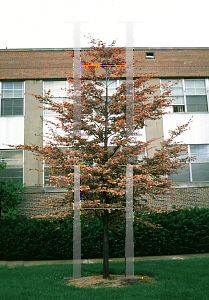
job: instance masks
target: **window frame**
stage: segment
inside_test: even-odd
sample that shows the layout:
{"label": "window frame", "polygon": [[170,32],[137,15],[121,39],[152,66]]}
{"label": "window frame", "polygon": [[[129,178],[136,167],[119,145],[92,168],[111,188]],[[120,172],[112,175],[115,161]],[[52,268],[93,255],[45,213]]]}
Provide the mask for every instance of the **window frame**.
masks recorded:
{"label": "window frame", "polygon": [[[55,99],[59,98],[60,100],[68,97],[68,91],[70,87],[70,85],[69,81],[65,79],[66,80],[43,80],[43,95],[45,98],[46,92],[47,92],[49,91],[45,89],[45,83],[48,82],[65,82],[65,87],[66,91],[65,92],[65,96],[54,97]],[[58,114],[54,112],[45,108],[46,106],[47,105],[43,105],[43,116],[46,117],[53,117],[57,115]],[[52,91],[51,95],[54,96]],[[45,112],[49,111],[48,112],[48,113]]]}
{"label": "window frame", "polygon": [[[193,172],[192,165],[199,164],[209,164],[209,160],[207,161],[201,161],[203,162],[195,160],[189,163],[190,169],[190,182],[199,182],[201,181],[194,181],[193,179],[193,177],[192,170]],[[195,157],[198,156],[198,153],[191,153],[191,147],[197,145],[203,145],[201,146],[208,145],[209,147],[209,144],[189,144],[188,147],[188,154],[190,157],[193,156]],[[201,155],[208,154],[209,154],[209,152],[200,152],[199,154]],[[207,181],[202,181],[205,182],[209,182],[209,180]]]}
{"label": "window frame", "polygon": [[[0,155],[2,151],[22,151],[22,166],[21,168],[17,167],[19,168],[8,168],[11,169],[22,169],[22,182],[20,179],[20,181],[23,186],[24,182],[24,150],[12,148],[8,148],[4,149],[0,149]],[[10,178],[9,180],[14,179],[14,180],[18,178],[15,177],[14,178]],[[2,162],[1,155],[0,156],[0,163]],[[3,181],[5,177],[1,177],[2,179]],[[14,160],[16,159],[11,159]],[[16,160],[17,162],[17,159]]]}
{"label": "window frame", "polygon": [[[155,51],[150,51],[152,50],[148,51],[145,51],[145,59],[155,59]],[[153,55],[150,55],[151,54]]]}
{"label": "window frame", "polygon": [[[12,81],[0,81],[0,117],[24,117],[25,115],[25,81],[21,80],[14,80]],[[10,98],[5,98],[1,97],[3,96],[2,90],[3,86],[3,82],[9,82],[13,83],[15,82],[19,82],[23,83],[23,98],[14,98],[16,97]],[[2,104],[2,100],[5,99],[22,99],[23,103],[22,106],[23,104],[23,109],[22,114],[16,114],[2,115],[2,109],[1,111]]]}
{"label": "window frame", "polygon": [[[209,113],[209,79],[207,78],[175,78],[177,79],[171,78],[161,78],[160,80],[160,84],[164,83],[162,81],[168,82],[169,81],[176,82],[180,80],[182,81],[183,94],[182,96],[178,95],[176,96],[175,94],[168,97],[169,98],[179,97],[183,97],[184,101],[184,104],[179,104],[175,105],[173,102],[171,105],[172,109],[171,113],[188,113],[192,114],[199,113]],[[207,106],[207,111],[194,111],[188,112],[187,103],[187,96],[206,96]],[[189,81],[187,80],[204,80],[205,84],[205,95],[201,94],[196,95],[192,95],[186,94],[186,85],[185,81]],[[174,111],[174,108],[175,106],[184,107],[184,111]],[[161,87],[161,92],[162,94],[163,90]]]}
{"label": "window frame", "polygon": [[[43,159],[43,179],[42,177],[43,181],[42,180],[43,184],[43,187],[46,188],[53,188],[57,187],[55,183],[55,185],[52,184],[54,184],[54,180],[53,179],[51,185],[49,181],[47,182],[49,183],[46,182],[47,178],[48,180],[50,175],[53,176],[63,176],[57,173],[55,174],[51,174],[47,173],[46,169],[51,167],[49,166],[51,165],[49,165],[45,163],[45,159]],[[66,146],[59,146],[59,148],[64,149],[62,150],[67,149],[70,147]],[[57,166],[57,169],[61,168],[61,166]],[[48,174],[48,176],[45,176],[45,174]]]}
{"label": "window frame", "polygon": [[[174,180],[179,184],[183,182],[192,183],[204,182],[205,183],[209,182],[209,180],[205,181],[200,181],[194,180],[192,172],[193,171],[193,167],[192,166],[196,164],[209,164],[209,160],[207,161],[197,161],[196,160],[188,162],[189,180],[190,181],[177,181],[175,178]],[[191,147],[196,145],[197,146],[202,146],[206,145],[209,146],[209,144],[188,144],[186,145],[187,149],[187,153],[188,157],[194,157],[198,156],[198,153],[191,153]],[[199,152],[200,155],[209,154],[209,150],[208,152]],[[173,179],[171,174],[171,176],[168,177],[172,179]],[[172,174],[175,175],[179,175],[177,174]],[[184,169],[183,170],[184,172]]]}

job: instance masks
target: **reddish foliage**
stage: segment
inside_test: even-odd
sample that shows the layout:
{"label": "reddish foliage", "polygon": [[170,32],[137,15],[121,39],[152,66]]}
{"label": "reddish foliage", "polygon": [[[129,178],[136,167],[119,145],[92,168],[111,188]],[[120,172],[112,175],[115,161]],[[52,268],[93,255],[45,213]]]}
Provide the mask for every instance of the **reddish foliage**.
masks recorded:
{"label": "reddish foliage", "polygon": [[[64,218],[72,214],[72,209],[74,174],[74,165],[80,165],[81,175],[81,195],[82,207],[124,207],[126,199],[126,170],[125,165],[130,164],[130,160],[143,153],[155,139],[145,142],[137,141],[135,136],[126,136],[126,94],[133,89],[133,85],[126,85],[125,80],[117,90],[115,94],[109,97],[102,93],[102,85],[105,89],[109,78],[121,78],[125,76],[125,48],[115,47],[115,41],[108,48],[104,43],[91,39],[91,51],[82,51],[81,58],[82,65],[81,90],[81,130],[93,139],[83,136],[74,136],[73,131],[73,105],[75,89],[71,88],[68,92],[69,97],[58,103],[54,101],[50,91],[44,96],[39,95],[35,96],[40,103],[47,105],[47,109],[56,111],[56,121],[43,120],[52,127],[45,139],[45,146],[29,145],[20,145],[16,147],[32,151],[38,160],[43,160],[50,168],[46,171],[51,174],[51,179],[56,181],[58,187],[67,187],[68,192],[63,201],[47,200],[47,204],[53,208],[50,215],[42,215],[46,217]],[[142,194],[157,194],[165,192],[171,188],[172,181],[166,176],[176,172],[179,167],[183,167],[187,161],[186,157],[180,160],[179,155],[184,151],[184,147],[174,142],[175,137],[187,129],[188,123],[174,130],[169,139],[161,143],[161,149],[156,151],[153,157],[144,157],[134,163],[134,196],[138,197]],[[134,80],[134,132],[145,127],[145,120],[155,120],[161,118],[164,113],[164,109],[170,105],[172,101],[166,97],[172,93],[169,89],[160,94],[159,90],[160,86],[149,82],[150,76],[138,78]],[[73,83],[73,78],[68,77],[69,82]],[[111,144],[111,149],[107,146]],[[59,176],[55,176],[58,172]]]}

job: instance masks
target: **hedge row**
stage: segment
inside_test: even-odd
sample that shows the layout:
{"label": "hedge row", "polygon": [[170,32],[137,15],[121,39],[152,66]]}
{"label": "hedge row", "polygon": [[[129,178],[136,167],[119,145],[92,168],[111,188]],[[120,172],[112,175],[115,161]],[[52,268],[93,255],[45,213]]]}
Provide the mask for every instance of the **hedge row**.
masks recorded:
{"label": "hedge row", "polygon": [[[161,224],[163,228],[154,228],[143,225],[134,225],[134,245],[135,256],[165,255],[189,253],[204,253],[209,252],[209,208],[196,208],[192,209],[179,209],[170,213],[153,214],[145,217],[146,220],[157,224]],[[60,224],[42,220],[28,219],[25,217],[19,217],[15,219],[7,218],[0,220],[0,260],[41,260],[64,259],[73,259],[73,224],[72,220],[65,220]],[[96,219],[81,227],[81,240],[82,258],[102,258],[102,223]],[[117,230],[109,229],[109,257],[124,257],[125,253],[125,226],[121,225]]]}

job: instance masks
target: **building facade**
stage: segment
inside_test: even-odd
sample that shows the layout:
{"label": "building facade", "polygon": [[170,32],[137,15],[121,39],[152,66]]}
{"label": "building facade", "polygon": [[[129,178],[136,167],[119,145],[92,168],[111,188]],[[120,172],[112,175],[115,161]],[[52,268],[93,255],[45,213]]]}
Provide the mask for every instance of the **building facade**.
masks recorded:
{"label": "building facade", "polygon": [[[39,134],[48,131],[41,117],[48,118],[54,118],[53,113],[43,109],[34,97],[34,94],[44,95],[44,92],[50,90],[58,102],[65,96],[68,85],[67,78],[73,71],[73,49],[25,49],[7,50],[1,49],[0,55],[0,160],[7,162],[7,168],[0,172],[4,179],[16,178],[26,186],[27,201],[22,209],[24,213],[33,214],[35,210],[33,203],[47,197],[62,197],[64,190],[45,186],[47,175],[34,169],[43,170],[42,162],[35,160],[31,152],[16,149],[7,145],[30,144],[42,145],[43,139]],[[188,165],[185,172],[172,177],[178,184],[170,195],[162,196],[160,200],[164,199],[167,206],[208,205],[209,201],[209,48],[134,48],[134,76],[138,77],[146,75],[153,75],[151,82],[157,84],[169,81],[178,81],[173,90],[172,96],[175,100],[169,109],[169,113],[163,116],[162,120],[147,121],[147,127],[141,131],[142,141],[155,137],[160,139],[156,143],[157,148],[160,140],[168,138],[169,130],[175,129],[177,125],[185,124],[192,117],[192,121],[188,131],[179,136],[179,140],[187,145],[188,155],[197,156],[196,160]],[[114,92],[116,86],[120,84],[120,80],[115,80],[110,87],[110,93]],[[148,150],[147,155],[152,155],[152,150]],[[162,205],[159,201],[158,205]]]}

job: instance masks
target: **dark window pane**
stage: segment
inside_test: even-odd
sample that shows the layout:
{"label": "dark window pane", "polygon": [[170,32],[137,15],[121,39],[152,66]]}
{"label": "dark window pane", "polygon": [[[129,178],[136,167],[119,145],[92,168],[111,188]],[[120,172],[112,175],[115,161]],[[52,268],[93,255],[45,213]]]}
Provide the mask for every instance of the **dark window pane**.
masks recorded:
{"label": "dark window pane", "polygon": [[2,116],[8,115],[12,115],[12,108],[10,107],[11,108],[6,108],[2,109]]}
{"label": "dark window pane", "polygon": [[[50,167],[49,166],[45,166],[44,169],[45,169],[44,176],[44,185],[55,186],[56,188],[57,184],[56,179],[54,178],[52,180],[51,176],[55,176],[55,177],[62,176],[64,175],[59,174],[60,168],[61,167],[57,167],[57,173],[55,174],[51,174],[48,172],[46,171],[49,170]],[[67,183],[63,183],[63,186],[67,186],[68,185]]]}
{"label": "dark window pane", "polygon": [[193,181],[209,181],[209,163],[192,163],[192,177]]}
{"label": "dark window pane", "polygon": [[5,181],[8,181],[12,179],[17,179],[22,185],[23,181],[23,169],[21,168],[15,168],[13,169],[7,168],[3,170],[0,170],[0,178]]}
{"label": "dark window pane", "polygon": [[1,115],[9,115],[7,114],[11,115],[12,113],[12,108],[11,110],[12,106],[12,100],[9,100],[9,98],[7,102],[5,99],[2,99],[1,102]]}
{"label": "dark window pane", "polygon": [[0,170],[0,178],[6,181],[13,179],[17,179],[21,185],[22,183],[23,185],[23,151],[21,150],[0,150],[0,163],[4,163],[5,162],[7,164],[5,169],[4,170]]}
{"label": "dark window pane", "polygon": [[18,99],[14,99],[14,105],[17,106],[22,107],[23,105],[23,99],[21,98],[22,99],[16,98]]}
{"label": "dark window pane", "polygon": [[201,112],[208,111],[207,102],[207,96],[188,96],[186,97],[187,107],[187,112]]}
{"label": "dark window pane", "polygon": [[182,105],[173,105],[173,112],[185,112],[185,107]]}
{"label": "dark window pane", "polygon": [[13,110],[13,115],[23,115],[23,107],[14,107]]}
{"label": "dark window pane", "polygon": [[1,114],[2,116],[7,115],[23,115],[23,99],[2,99],[1,102]]}
{"label": "dark window pane", "polygon": [[183,173],[175,174],[174,174],[168,177],[170,178],[177,182],[190,182],[190,175],[189,166],[185,167],[183,170],[184,172]]}
{"label": "dark window pane", "polygon": [[61,176],[58,174],[51,174],[46,171],[46,170],[50,168],[46,166],[45,165],[44,180],[44,184],[47,185],[53,186],[57,186],[56,180],[51,178],[50,176]]}

